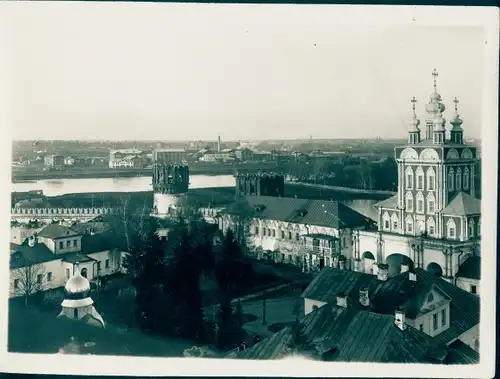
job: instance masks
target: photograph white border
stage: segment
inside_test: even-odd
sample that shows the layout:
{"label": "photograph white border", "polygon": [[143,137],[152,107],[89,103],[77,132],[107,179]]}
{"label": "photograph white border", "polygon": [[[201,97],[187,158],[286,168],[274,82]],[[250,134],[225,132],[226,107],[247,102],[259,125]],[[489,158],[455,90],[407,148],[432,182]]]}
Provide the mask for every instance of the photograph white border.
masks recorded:
{"label": "photograph white border", "polygon": [[[9,82],[9,73],[16,68],[10,56],[9,15],[13,12],[21,12],[28,7],[159,7],[184,7],[192,22],[203,23],[208,12],[216,11],[223,16],[231,17],[231,12],[245,12],[245,17],[259,17],[261,22],[270,23],[276,18],[287,19],[292,23],[297,20],[319,23],[389,25],[440,26],[475,26],[484,28],[484,48],[483,95],[481,149],[483,162],[482,195],[482,249],[481,285],[480,364],[460,366],[405,364],[341,363],[311,362],[299,359],[289,359],[277,361],[245,361],[226,359],[164,358],[149,358],[122,356],[84,356],[7,353],[7,310],[9,266],[6,252],[0,262],[0,324],[0,372],[51,374],[146,376],[236,376],[294,376],[317,377],[323,376],[348,377],[442,377],[465,378],[493,377],[494,372],[496,342],[495,338],[496,326],[496,235],[498,131],[498,80],[499,8],[487,7],[364,6],[324,5],[246,5],[147,3],[109,3],[1,2],[0,7],[0,113],[3,134],[1,151],[4,156],[1,204],[7,216],[10,212],[10,203],[11,119],[9,101],[12,88]],[[6,249],[9,238],[6,216],[5,228],[0,235]]]}

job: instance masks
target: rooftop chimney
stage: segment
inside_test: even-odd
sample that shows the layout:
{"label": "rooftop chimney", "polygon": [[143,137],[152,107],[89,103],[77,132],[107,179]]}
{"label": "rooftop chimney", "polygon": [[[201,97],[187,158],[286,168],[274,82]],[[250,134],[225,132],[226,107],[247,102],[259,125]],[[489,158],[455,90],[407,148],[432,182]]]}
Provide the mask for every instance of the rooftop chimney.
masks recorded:
{"label": "rooftop chimney", "polygon": [[342,307],[347,308],[347,297],[344,292],[341,292],[337,294],[336,302],[338,307],[339,306]]}
{"label": "rooftop chimney", "polygon": [[362,271],[362,264],[361,259],[357,258],[353,261],[353,271],[360,272]]}
{"label": "rooftop chimney", "polygon": [[33,247],[35,246],[37,242],[37,238],[36,234],[31,235],[28,239],[28,246],[32,248]]}
{"label": "rooftop chimney", "polygon": [[387,281],[388,277],[388,273],[389,265],[387,264],[379,264],[378,267],[377,279],[383,281]]}
{"label": "rooftop chimney", "polygon": [[403,273],[409,271],[409,265],[407,264],[401,264],[401,273]]}
{"label": "rooftop chimney", "polygon": [[359,291],[359,301],[362,306],[367,307],[370,305],[368,290],[367,288],[361,288]]}
{"label": "rooftop chimney", "polygon": [[398,328],[402,330],[404,330],[406,329],[405,318],[405,314],[404,310],[398,307],[395,312],[395,323]]}

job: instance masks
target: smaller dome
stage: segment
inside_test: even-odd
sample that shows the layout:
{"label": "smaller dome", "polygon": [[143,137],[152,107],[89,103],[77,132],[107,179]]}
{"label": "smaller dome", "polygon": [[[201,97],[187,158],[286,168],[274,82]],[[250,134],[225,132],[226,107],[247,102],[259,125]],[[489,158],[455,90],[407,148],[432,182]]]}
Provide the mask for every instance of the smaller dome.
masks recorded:
{"label": "smaller dome", "polygon": [[430,96],[430,100],[433,102],[439,102],[441,99],[441,95],[436,92],[435,90]]}
{"label": "smaller dome", "polygon": [[411,132],[416,132],[420,131],[419,127],[418,127],[420,123],[420,120],[414,117],[408,124],[410,133]]}
{"label": "smaller dome", "polygon": [[463,124],[463,120],[459,118],[458,113],[450,122],[450,123],[453,127],[450,129],[453,131],[461,131],[463,130],[461,126]]}
{"label": "smaller dome", "polygon": [[446,121],[439,112],[438,114],[434,120],[435,131],[445,131],[444,126],[446,122]]}
{"label": "smaller dome", "polygon": [[89,280],[82,276],[79,269],[78,264],[76,264],[75,269],[75,273],[67,282],[65,286],[65,290],[68,295],[74,295],[78,294],[85,295],[90,291],[90,284]]}

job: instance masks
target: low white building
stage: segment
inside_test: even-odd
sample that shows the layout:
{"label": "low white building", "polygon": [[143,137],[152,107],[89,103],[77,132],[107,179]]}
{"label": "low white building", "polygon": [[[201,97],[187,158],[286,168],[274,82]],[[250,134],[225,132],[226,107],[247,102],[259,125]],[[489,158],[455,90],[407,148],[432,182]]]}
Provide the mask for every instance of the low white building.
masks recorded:
{"label": "low white building", "polygon": [[36,292],[58,288],[64,286],[69,278],[74,274],[75,264],[79,264],[81,274],[90,281],[119,272],[122,268],[122,258],[125,253],[113,246],[114,240],[111,234],[107,233],[88,235],[81,234],[69,228],[56,224],[51,224],[46,227],[36,234],[32,235],[20,245],[11,248],[10,265],[10,297],[14,297],[30,295]]}
{"label": "low white building", "polygon": [[480,296],[480,272],[481,260],[479,256],[469,256],[462,264],[459,269],[456,275],[455,283],[458,287],[475,295]]}

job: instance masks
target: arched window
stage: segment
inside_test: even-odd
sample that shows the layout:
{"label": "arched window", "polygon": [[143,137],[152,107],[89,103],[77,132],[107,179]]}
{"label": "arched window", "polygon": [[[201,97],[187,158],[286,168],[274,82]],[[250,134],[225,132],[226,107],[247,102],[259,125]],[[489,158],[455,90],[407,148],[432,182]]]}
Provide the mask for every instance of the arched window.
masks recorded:
{"label": "arched window", "polygon": [[399,227],[398,218],[398,217],[394,212],[391,217],[392,229],[392,231],[397,232]]}
{"label": "arched window", "polygon": [[421,167],[419,166],[416,171],[416,189],[423,190],[424,188],[424,173]]}
{"label": "arched window", "polygon": [[416,196],[416,203],[417,207],[416,208],[417,213],[424,213],[424,198],[422,193],[420,192],[418,192]]}
{"label": "arched window", "polygon": [[406,210],[410,212],[413,212],[413,196],[411,192],[407,192],[406,195]]}
{"label": "arched window", "polygon": [[468,224],[468,237],[470,238],[474,237],[474,219],[470,218]]}
{"label": "arched window", "polygon": [[450,218],[447,222],[446,224],[447,226],[447,237],[453,239],[457,238],[456,233],[456,225],[454,220]]}
{"label": "arched window", "polygon": [[427,197],[427,211],[429,214],[433,214],[435,211],[435,198],[433,193],[430,193]]}
{"label": "arched window", "polygon": [[87,278],[87,268],[82,268],[81,273],[81,275],[85,278]]}
{"label": "arched window", "polygon": [[427,175],[427,189],[430,191],[434,191],[435,189],[435,173],[433,168],[431,167],[429,168],[428,168],[426,173]]}
{"label": "arched window", "polygon": [[409,215],[408,215],[405,220],[406,226],[406,232],[410,234],[413,234],[414,232],[413,222],[413,218]]}
{"label": "arched window", "polygon": [[454,185],[455,181],[454,170],[453,168],[450,168],[448,172],[448,190],[450,191],[454,191]]}
{"label": "arched window", "polygon": [[427,221],[427,232],[429,236],[435,236],[435,222],[433,218],[429,217]]}
{"label": "arched window", "polygon": [[458,168],[456,172],[456,190],[458,191],[462,189],[462,173],[461,168]]}
{"label": "arched window", "polygon": [[478,237],[481,236],[480,226],[481,224],[480,225],[480,220],[478,220],[477,225],[477,235]]}
{"label": "arched window", "polygon": [[384,212],[383,216],[382,217],[383,225],[383,229],[386,230],[390,230],[390,217],[387,212]]}
{"label": "arched window", "polygon": [[467,167],[464,169],[463,180],[463,188],[464,190],[468,190],[470,187],[469,188],[470,178],[470,173],[468,168]]}
{"label": "arched window", "polygon": [[410,189],[414,188],[413,187],[413,171],[411,167],[408,167],[405,172],[406,181],[405,182],[405,188]]}

